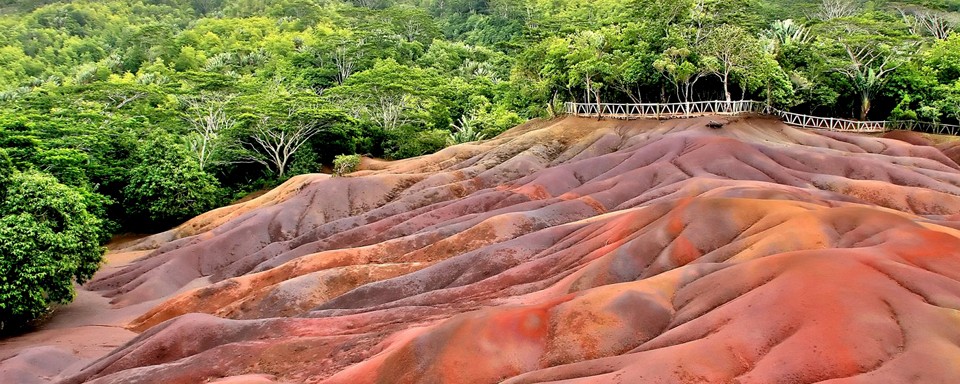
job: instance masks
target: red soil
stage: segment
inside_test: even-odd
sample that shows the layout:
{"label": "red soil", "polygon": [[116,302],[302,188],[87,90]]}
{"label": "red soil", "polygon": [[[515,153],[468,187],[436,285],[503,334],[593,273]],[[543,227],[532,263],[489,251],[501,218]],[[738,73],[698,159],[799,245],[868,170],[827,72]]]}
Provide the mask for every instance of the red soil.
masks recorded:
{"label": "red soil", "polygon": [[526,124],[490,141],[448,148],[438,154],[397,162],[370,162],[350,177],[301,176],[254,200],[208,213],[174,230],[142,240],[131,247],[157,249],[125,267],[103,273],[86,287],[109,297],[115,308],[150,308],[126,325],[141,334],[98,360],[69,370],[54,364],[49,373],[18,369],[21,375],[55,375],[65,383],[211,382],[240,383],[299,382],[621,382],[813,382],[834,379],[853,382],[949,382],[960,374],[960,166],[934,147],[866,136],[797,130],[765,118],[734,118],[718,131],[704,126],[711,118],[665,121],[601,121],[572,118]]}
{"label": "red soil", "polygon": [[919,132],[898,130],[888,132],[882,135],[883,138],[893,139],[903,141],[911,144],[918,145],[929,146],[933,145],[933,141],[924,134]]}

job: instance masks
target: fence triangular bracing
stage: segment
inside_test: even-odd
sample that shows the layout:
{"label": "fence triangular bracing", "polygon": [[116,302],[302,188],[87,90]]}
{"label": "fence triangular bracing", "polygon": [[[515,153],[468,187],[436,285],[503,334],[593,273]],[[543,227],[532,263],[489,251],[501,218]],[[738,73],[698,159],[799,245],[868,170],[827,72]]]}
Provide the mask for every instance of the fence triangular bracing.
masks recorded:
{"label": "fence triangular bracing", "polygon": [[786,124],[800,127],[838,131],[869,133],[883,132],[900,129],[939,134],[960,135],[960,126],[916,121],[860,121],[798,114],[781,110],[761,102],[747,100],[739,101],[718,100],[680,103],[643,103],[635,104],[613,103],[565,103],[566,113],[582,117],[603,117],[619,119],[634,119],[643,118],[664,119],[696,117],[710,115],[728,115],[759,114],[775,116],[781,119]]}

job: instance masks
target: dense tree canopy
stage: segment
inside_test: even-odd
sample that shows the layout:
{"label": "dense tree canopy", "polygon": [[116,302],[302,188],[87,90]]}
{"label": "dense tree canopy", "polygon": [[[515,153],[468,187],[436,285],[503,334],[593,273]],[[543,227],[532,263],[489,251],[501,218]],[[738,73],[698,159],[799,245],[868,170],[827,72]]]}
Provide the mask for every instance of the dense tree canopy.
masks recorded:
{"label": "dense tree canopy", "polygon": [[[248,0],[229,2],[214,0],[61,1],[37,0],[2,3],[0,10],[0,141],[17,168],[47,171],[64,183],[103,195],[109,221],[124,228],[131,220],[115,203],[136,203],[127,173],[136,168],[131,154],[150,143],[144,138],[164,132],[191,153],[200,171],[214,178],[229,197],[279,181],[293,162],[297,171],[315,171],[341,153],[353,152],[390,157],[414,156],[441,148],[449,137],[490,137],[527,118],[554,115],[563,101],[615,102],[686,101],[725,98],[757,99],[799,112],[866,119],[911,118],[956,123],[960,68],[958,35],[954,30],[960,5],[949,1],[901,2],[840,0],[778,1],[663,0],[597,1],[553,0]],[[298,124],[311,133],[289,153],[266,162],[263,140],[271,132],[286,132]],[[328,117],[315,122],[281,118],[278,105],[293,97],[305,100]]]}

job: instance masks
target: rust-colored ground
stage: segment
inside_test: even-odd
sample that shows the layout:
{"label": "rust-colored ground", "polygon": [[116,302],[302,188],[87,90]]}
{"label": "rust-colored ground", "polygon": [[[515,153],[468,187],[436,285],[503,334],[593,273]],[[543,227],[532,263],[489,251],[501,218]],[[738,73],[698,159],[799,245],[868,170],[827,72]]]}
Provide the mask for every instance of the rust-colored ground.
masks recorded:
{"label": "rust-colored ground", "polygon": [[287,382],[364,383],[475,383],[510,382],[671,383],[954,382],[960,375],[960,171],[950,147],[904,133],[885,138],[798,130],[766,118],[729,118],[722,130],[705,127],[710,118],[664,121],[600,121],[574,118],[532,122],[485,142],[452,147],[431,156],[397,162],[365,161],[363,170],[347,177],[303,175],[260,197],[205,214],[178,228],[128,244],[126,250],[147,250],[142,258],[103,272],[85,288],[109,299],[109,313],[136,313],[136,318],[115,317],[138,336],[94,361],[72,354],[68,346],[25,349],[0,344],[0,374],[67,383],[264,383]]}

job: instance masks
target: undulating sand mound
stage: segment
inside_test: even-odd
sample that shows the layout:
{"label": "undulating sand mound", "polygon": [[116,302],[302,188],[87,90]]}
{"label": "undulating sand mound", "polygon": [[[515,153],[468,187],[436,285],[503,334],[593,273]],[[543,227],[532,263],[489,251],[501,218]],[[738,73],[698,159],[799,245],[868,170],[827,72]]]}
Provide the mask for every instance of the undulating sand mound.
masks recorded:
{"label": "undulating sand mound", "polygon": [[933,145],[933,142],[926,134],[912,131],[897,130],[885,133],[881,136],[884,138],[899,140],[916,145],[928,146]]}
{"label": "undulating sand mound", "polygon": [[[793,129],[768,118],[713,117],[683,120],[602,121],[575,118],[530,122],[492,140],[449,148],[433,155],[396,162],[365,162],[366,170],[344,177],[303,175],[256,199],[207,213],[176,229],[133,244],[132,249],[157,248],[144,257],[87,284],[120,308],[154,300],[160,302],[128,325],[141,335],[61,382],[130,383],[251,383],[296,382],[358,383],[453,382],[679,382],[807,383],[834,379],[852,382],[952,382],[960,373],[960,167],[936,147],[883,138]],[[722,129],[707,128],[708,121],[726,119]]]}

